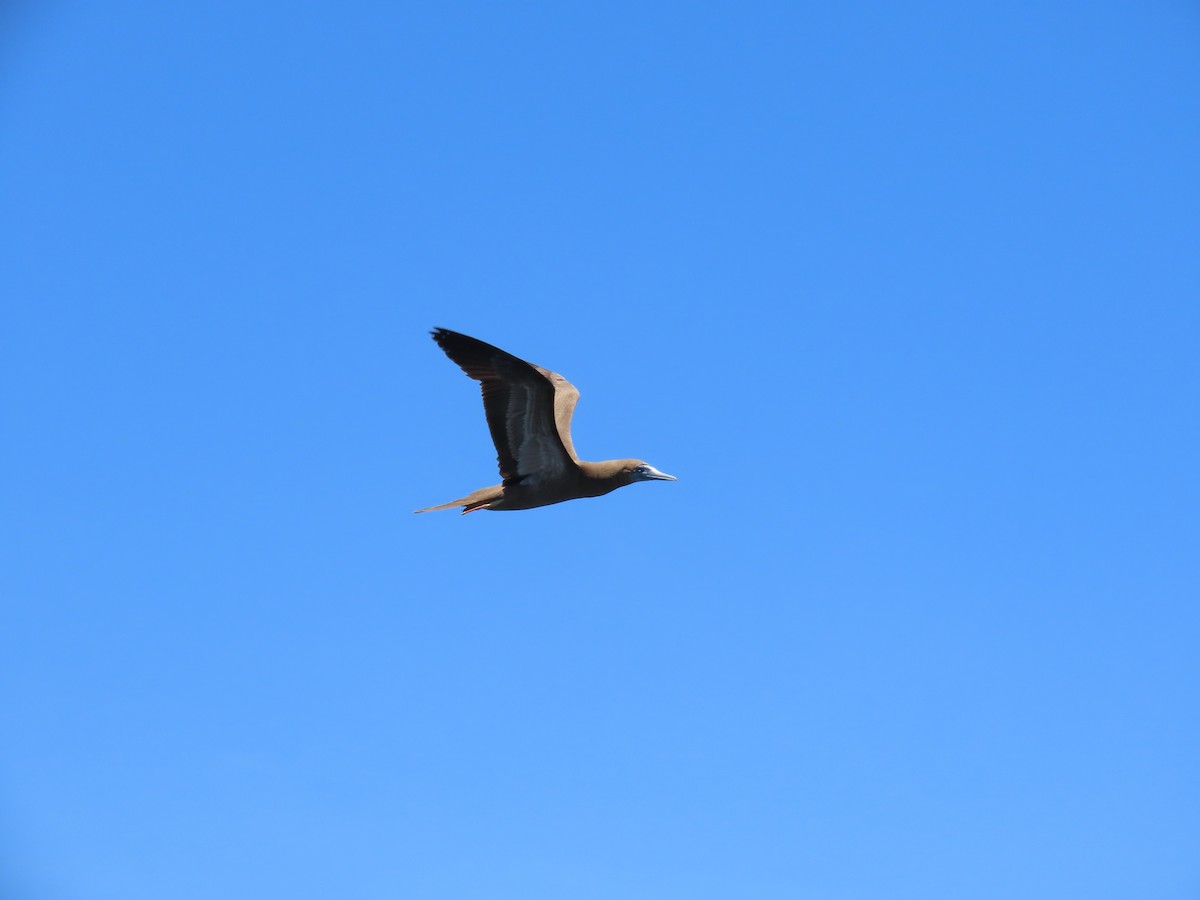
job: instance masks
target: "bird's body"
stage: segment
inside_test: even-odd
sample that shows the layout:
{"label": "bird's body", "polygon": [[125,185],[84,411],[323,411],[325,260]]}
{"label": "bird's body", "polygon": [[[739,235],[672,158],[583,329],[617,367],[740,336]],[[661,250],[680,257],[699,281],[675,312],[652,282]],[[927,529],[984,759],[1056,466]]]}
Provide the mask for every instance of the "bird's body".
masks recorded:
{"label": "bird's body", "polygon": [[484,342],[439,327],[431,333],[448,357],[481,384],[486,417],[497,451],[502,484],[475,491],[465,497],[416,512],[462,507],[464,514],[478,509],[499,510],[528,509],[580,498],[600,496],[625,485],[644,480],[676,480],[637,459],[621,459],[594,463],[578,460],[571,440],[570,424],[579,393],[563,376],[526,362]]}

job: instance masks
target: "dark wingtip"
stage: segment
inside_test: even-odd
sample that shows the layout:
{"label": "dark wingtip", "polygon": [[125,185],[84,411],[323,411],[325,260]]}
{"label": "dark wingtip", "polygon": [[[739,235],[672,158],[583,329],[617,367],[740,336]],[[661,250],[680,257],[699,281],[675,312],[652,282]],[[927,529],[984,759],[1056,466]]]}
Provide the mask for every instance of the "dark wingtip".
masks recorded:
{"label": "dark wingtip", "polygon": [[435,327],[430,332],[433,339],[443,350],[447,350],[447,343],[460,342],[466,340],[475,340],[449,329],[441,327]]}

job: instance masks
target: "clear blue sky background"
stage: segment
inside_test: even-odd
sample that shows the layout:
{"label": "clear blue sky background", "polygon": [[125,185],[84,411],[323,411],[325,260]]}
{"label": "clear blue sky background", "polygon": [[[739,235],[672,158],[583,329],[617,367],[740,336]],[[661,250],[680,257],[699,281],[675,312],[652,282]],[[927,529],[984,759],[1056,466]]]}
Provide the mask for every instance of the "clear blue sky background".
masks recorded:
{"label": "clear blue sky background", "polygon": [[[0,889],[18,900],[737,898],[847,900],[1195,898],[1200,890],[1200,477],[1200,10],[1186,2],[918,3],[24,3],[0,18],[0,467],[3,729],[0,751]],[[409,514],[498,480],[477,390],[427,337],[435,324],[462,330],[564,374],[582,390],[574,438],[584,458],[639,456],[681,479],[522,514]]]}

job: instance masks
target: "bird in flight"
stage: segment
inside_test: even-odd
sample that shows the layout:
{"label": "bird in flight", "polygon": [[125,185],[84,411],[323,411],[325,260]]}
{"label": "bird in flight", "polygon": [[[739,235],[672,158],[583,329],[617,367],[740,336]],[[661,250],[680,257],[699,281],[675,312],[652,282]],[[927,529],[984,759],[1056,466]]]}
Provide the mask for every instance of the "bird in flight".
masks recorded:
{"label": "bird in flight", "polygon": [[579,393],[563,376],[522,360],[482,341],[439,327],[431,332],[436,343],[469,377],[480,382],[486,418],[497,452],[502,484],[480,489],[460,499],[415,512],[462,508],[463,514],[477,510],[523,510],[580,498],[600,496],[637,481],[676,481],[643,461],[631,458],[590,463],[579,459],[571,441],[570,424]]}

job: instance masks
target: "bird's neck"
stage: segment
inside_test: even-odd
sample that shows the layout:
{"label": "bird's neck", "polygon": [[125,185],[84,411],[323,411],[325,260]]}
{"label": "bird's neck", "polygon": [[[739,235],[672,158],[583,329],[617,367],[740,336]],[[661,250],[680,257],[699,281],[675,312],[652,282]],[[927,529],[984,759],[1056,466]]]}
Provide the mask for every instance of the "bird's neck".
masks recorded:
{"label": "bird's neck", "polygon": [[617,488],[630,484],[633,480],[626,460],[609,460],[600,462],[580,462],[579,466],[585,482],[593,496],[598,496],[609,492]]}

